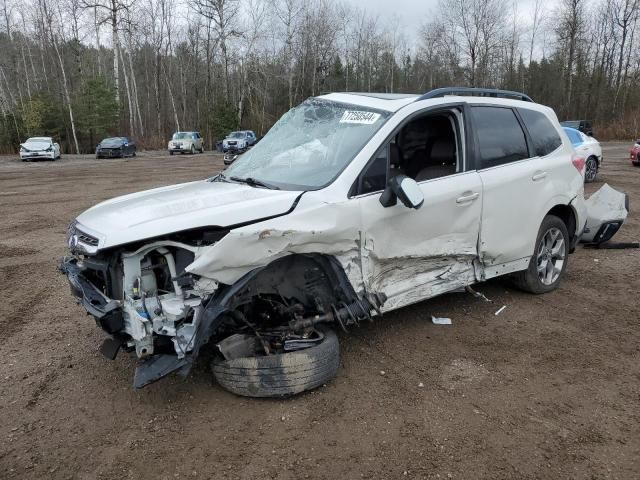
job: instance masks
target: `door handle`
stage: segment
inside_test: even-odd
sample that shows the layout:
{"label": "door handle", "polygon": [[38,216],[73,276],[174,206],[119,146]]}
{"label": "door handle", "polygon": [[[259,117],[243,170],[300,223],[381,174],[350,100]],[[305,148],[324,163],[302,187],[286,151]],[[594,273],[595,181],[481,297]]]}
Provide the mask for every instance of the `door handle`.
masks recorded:
{"label": "door handle", "polygon": [[538,181],[543,179],[546,178],[547,174],[547,172],[545,171],[536,171],[532,177],[533,182],[534,181]]}
{"label": "door handle", "polygon": [[456,203],[460,204],[474,201],[475,200],[479,197],[479,193],[475,192],[476,193],[466,193],[462,196],[456,199]]}

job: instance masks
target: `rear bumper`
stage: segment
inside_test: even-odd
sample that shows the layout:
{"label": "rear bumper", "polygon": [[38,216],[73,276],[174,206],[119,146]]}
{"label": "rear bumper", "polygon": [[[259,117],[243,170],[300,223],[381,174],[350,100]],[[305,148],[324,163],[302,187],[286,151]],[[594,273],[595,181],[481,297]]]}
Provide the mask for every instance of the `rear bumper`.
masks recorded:
{"label": "rear bumper", "polygon": [[627,217],[629,210],[629,197],[624,193],[617,191],[606,184],[593,194],[592,194],[586,202],[588,213],[586,225],[581,237],[582,243],[599,244],[604,243],[611,239],[620,228]]}

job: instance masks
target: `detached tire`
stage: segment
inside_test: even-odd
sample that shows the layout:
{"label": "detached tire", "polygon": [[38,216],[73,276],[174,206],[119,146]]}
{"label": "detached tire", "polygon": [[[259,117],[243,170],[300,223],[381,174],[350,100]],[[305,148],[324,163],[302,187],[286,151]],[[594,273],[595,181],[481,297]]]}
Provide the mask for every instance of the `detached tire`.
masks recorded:
{"label": "detached tire", "polygon": [[286,397],[319,387],[334,378],[339,366],[339,343],[336,333],[329,329],[317,329],[324,334],[323,340],[320,344],[301,350],[272,355],[240,358],[229,360],[217,357],[212,363],[212,370],[215,378],[222,387],[231,392],[238,395],[252,397]]}
{"label": "detached tire", "polygon": [[517,287],[529,293],[538,294],[546,293],[555,290],[559,284],[567,267],[570,244],[569,234],[566,225],[560,218],[553,215],[547,215],[543,220],[538,233],[533,254],[530,260],[528,269],[514,274],[512,278]]}

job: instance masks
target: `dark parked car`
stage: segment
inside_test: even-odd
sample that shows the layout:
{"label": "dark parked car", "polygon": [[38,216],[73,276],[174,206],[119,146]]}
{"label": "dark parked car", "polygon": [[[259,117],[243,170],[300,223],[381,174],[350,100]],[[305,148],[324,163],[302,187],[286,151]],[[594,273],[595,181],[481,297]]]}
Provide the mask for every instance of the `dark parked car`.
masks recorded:
{"label": "dark parked car", "polygon": [[568,120],[566,121],[560,122],[563,127],[568,127],[573,128],[589,136],[593,136],[592,122],[588,120]]}
{"label": "dark parked car", "polygon": [[136,146],[134,142],[125,137],[111,137],[103,140],[96,146],[96,158],[123,158],[127,156],[136,157]]}

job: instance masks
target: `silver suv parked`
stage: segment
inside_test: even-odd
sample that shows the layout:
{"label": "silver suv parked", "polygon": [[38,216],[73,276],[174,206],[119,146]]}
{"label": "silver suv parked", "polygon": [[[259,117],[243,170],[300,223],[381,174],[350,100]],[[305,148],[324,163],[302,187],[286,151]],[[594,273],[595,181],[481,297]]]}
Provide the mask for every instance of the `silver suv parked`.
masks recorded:
{"label": "silver suv parked", "polygon": [[191,131],[193,132],[175,132],[168,144],[168,150],[170,155],[177,153],[189,153],[194,154],[197,152],[204,153],[204,142],[202,137],[199,132]]}

